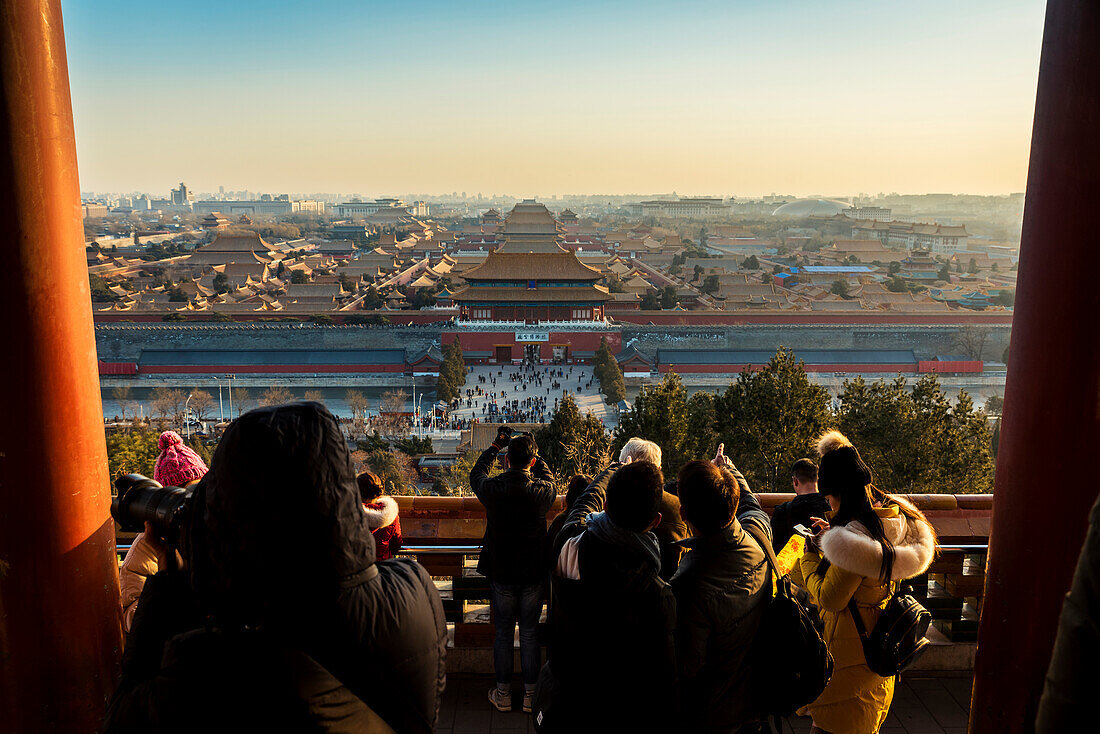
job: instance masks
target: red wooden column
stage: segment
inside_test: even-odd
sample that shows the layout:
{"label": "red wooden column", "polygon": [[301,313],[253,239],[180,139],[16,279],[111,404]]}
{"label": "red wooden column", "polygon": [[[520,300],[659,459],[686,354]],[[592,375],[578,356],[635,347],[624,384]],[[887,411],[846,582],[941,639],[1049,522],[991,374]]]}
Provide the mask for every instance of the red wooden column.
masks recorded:
{"label": "red wooden column", "polygon": [[75,146],[60,0],[0,0],[0,320],[0,383],[4,392],[0,420],[0,665],[0,732],[88,732],[97,729],[114,680],[121,648],[118,581],[95,348],[83,238]]}
{"label": "red wooden column", "polygon": [[1097,256],[1096,215],[1100,189],[1100,5],[1095,0],[1049,0],[1038,82],[1016,304],[997,472],[984,608],[980,624],[970,727],[971,734],[1032,731],[1064,595],[1068,590],[1087,526],[1088,513],[1100,490],[1095,478],[1096,445],[1100,432],[1100,291],[1087,272]]}

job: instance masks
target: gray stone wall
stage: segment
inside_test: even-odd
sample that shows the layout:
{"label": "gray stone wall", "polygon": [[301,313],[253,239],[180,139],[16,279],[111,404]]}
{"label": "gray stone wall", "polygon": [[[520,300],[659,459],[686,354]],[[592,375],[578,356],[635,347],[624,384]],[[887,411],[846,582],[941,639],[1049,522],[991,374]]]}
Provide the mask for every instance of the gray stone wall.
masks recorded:
{"label": "gray stone wall", "polygon": [[439,341],[441,331],[438,326],[409,327],[326,326],[307,324],[113,324],[97,326],[95,331],[99,359],[107,361],[137,361],[143,349],[330,349],[407,348],[415,352]]}
{"label": "gray stone wall", "polygon": [[[325,326],[306,324],[199,324],[117,324],[96,326],[98,358],[108,361],[136,361],[143,349],[337,349],[406,347],[414,351],[426,348],[440,339],[441,326]],[[622,338],[624,348],[632,343],[649,356],[659,349],[754,349],[775,350],[782,346],[798,349],[912,349],[919,359],[962,352],[955,342],[961,327],[898,325],[893,326],[789,325],[663,326],[623,325]],[[987,361],[999,361],[1008,342],[1010,326],[989,326],[983,358]]]}
{"label": "gray stone wall", "polygon": [[[927,359],[939,354],[958,354],[962,352],[955,342],[961,327],[900,325],[887,326],[795,325],[740,325],[699,327],[685,326],[647,326],[623,325],[622,340],[624,348],[632,343],[642,352],[651,355],[659,349],[761,349],[773,351],[782,346],[794,349],[912,349],[919,359]],[[1000,361],[1009,338],[1010,326],[988,326],[988,335],[982,357],[987,361]]]}

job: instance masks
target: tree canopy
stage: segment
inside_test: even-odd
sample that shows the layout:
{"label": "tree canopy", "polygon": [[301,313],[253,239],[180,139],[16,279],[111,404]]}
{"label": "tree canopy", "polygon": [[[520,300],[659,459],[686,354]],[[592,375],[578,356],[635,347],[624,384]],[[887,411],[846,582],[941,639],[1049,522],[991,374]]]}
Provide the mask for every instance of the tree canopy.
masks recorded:
{"label": "tree canopy", "polygon": [[716,401],[715,432],[719,441],[725,443],[725,453],[732,458],[753,487],[769,491],[788,491],[788,469],[797,459],[811,456],[815,440],[830,426],[829,394],[824,388],[809,381],[802,362],[789,350],[780,349],[763,369],[756,372],[744,370]]}
{"label": "tree canopy", "polygon": [[662,468],[666,475],[673,476],[685,462],[698,457],[691,453],[692,446],[689,435],[687,404],[687,394],[680,377],[675,372],[668,372],[657,386],[643,386],[631,409],[623,412],[611,442],[612,451],[617,453],[629,438],[636,436],[653,441],[662,447]]}
{"label": "tree canopy", "polygon": [[992,490],[993,466],[991,437],[984,412],[974,409],[971,397],[963,390],[953,406],[942,390],[937,377],[933,374],[919,378],[910,390],[905,377],[868,383],[861,378],[845,382],[837,415],[840,430],[853,442],[874,472],[876,485],[888,492],[915,493],[936,492],[959,493],[984,493]]}
{"label": "tree canopy", "polygon": [[609,447],[610,439],[601,421],[589,412],[582,416],[572,396],[567,395],[562,399],[554,413],[549,424],[535,432],[534,437],[539,447],[539,453],[563,486],[573,474],[581,474],[592,476],[600,471],[610,463]]}
{"label": "tree canopy", "polygon": [[439,374],[436,386],[436,393],[437,399],[449,403],[458,397],[464,384],[468,370],[465,364],[460,342],[457,338],[452,343],[444,346],[444,358],[440,365]]}
{"label": "tree canopy", "polygon": [[605,402],[613,405],[626,398],[626,392],[624,378],[622,370],[607,344],[606,338],[601,337],[600,346],[595,356],[594,372],[599,381],[601,391],[605,397]]}

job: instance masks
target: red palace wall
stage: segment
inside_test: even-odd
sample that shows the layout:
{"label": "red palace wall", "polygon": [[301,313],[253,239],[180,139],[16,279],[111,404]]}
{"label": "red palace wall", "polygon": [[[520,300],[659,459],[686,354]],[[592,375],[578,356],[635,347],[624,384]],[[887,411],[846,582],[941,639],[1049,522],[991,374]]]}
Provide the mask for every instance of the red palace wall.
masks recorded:
{"label": "red palace wall", "polygon": [[220,374],[224,373],[233,374],[264,373],[294,374],[337,373],[402,373],[406,370],[404,364],[388,364],[384,365],[227,365],[145,366],[140,369],[141,374]]}
{"label": "red palace wall", "polygon": [[[929,314],[903,314],[886,312],[848,313],[795,312],[645,311],[607,306],[608,317],[626,324],[682,325],[686,326],[776,324],[803,325],[961,325],[971,324],[1011,326],[1012,313],[1003,311],[990,313],[965,311]],[[338,325],[347,316],[384,316],[394,325],[442,323],[454,317],[458,311],[367,311],[345,312],[317,311],[332,318]],[[137,312],[116,311],[93,313],[95,323],[162,323],[166,312]],[[241,322],[259,322],[300,321],[308,319],[308,314],[295,313],[267,312],[263,315],[251,312],[230,314],[231,320]],[[174,312],[183,314],[185,320],[197,322],[212,321],[211,312]]]}
{"label": "red palace wall", "polygon": [[[516,343],[515,330],[503,331],[471,331],[450,330],[442,332],[442,344],[449,345],[458,337],[468,363],[476,363],[480,361],[470,357],[470,352],[487,352],[491,355],[489,359],[495,359],[498,347],[508,344],[511,348],[511,358],[517,360],[523,358],[525,342]],[[605,338],[613,355],[621,350],[621,333],[617,331],[565,332],[549,330],[549,341],[536,343],[541,347],[540,357],[545,360],[550,360],[553,356],[552,347],[556,345],[568,345],[571,359],[574,351],[594,352],[599,348],[601,338]],[[539,327],[531,327],[526,331],[540,331]]]}
{"label": "red palace wall", "polygon": [[[835,364],[825,365],[805,364],[805,371],[816,373],[887,373],[891,374],[904,373],[914,373],[918,372],[916,362],[906,364]],[[699,374],[704,373],[727,374],[734,374],[743,370],[747,366],[742,364],[718,365],[663,364],[658,367],[661,374],[673,371],[679,374]],[[749,371],[761,371],[766,365],[748,365]]]}
{"label": "red palace wall", "polygon": [[744,311],[732,312],[710,311],[627,311],[608,308],[608,317],[625,324],[683,325],[687,326],[772,324],[793,325],[961,325],[973,324],[1010,326],[1012,322],[1012,312],[1001,312],[987,313],[968,311],[928,314],[912,314],[881,312],[855,312],[831,314],[819,312],[764,312]]}

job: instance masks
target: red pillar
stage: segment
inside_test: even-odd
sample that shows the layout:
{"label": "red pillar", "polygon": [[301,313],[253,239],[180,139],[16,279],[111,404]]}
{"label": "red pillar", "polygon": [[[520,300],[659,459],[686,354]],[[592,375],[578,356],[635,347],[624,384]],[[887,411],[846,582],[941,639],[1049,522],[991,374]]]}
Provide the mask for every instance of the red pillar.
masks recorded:
{"label": "red pillar", "polygon": [[121,643],[117,572],[94,337],[91,315],[66,57],[60,0],[0,0],[0,220],[3,224],[0,306],[4,351],[0,372],[5,408],[0,424],[0,621],[0,732],[87,732],[97,729],[116,673]]}
{"label": "red pillar", "polygon": [[1049,0],[1043,40],[1023,228],[1018,287],[998,463],[984,607],[980,624],[970,734],[1031,732],[1062,606],[1086,531],[1088,513],[1099,492],[1095,477],[1096,441],[1100,431],[1100,291],[1088,277],[1088,265],[1096,259],[1095,215],[1100,185],[1100,5],[1094,0]]}

